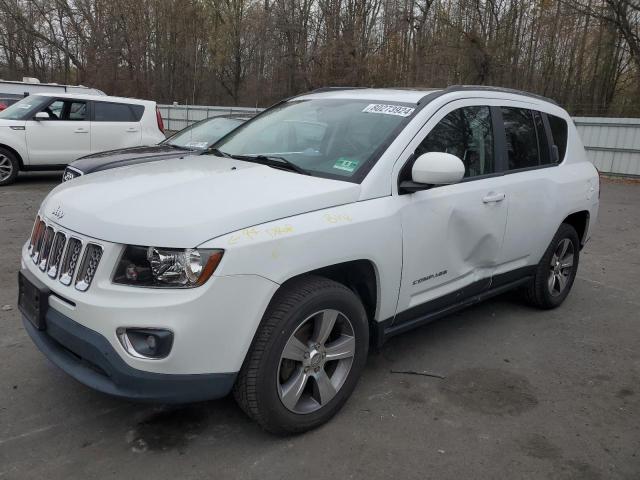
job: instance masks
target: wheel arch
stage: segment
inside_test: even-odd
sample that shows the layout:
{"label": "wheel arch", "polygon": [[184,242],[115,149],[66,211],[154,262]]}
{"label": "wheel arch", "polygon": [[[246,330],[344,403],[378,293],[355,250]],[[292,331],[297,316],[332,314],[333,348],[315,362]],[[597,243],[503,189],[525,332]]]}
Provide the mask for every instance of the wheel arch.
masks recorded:
{"label": "wheel arch", "polygon": [[581,211],[575,212],[567,216],[562,222],[571,225],[576,231],[580,240],[580,247],[582,248],[586,241],[586,237],[588,230],[590,217],[590,213],[586,209]]}
{"label": "wheel arch", "polygon": [[337,282],[345,286],[354,292],[360,299],[365,309],[370,327],[371,333],[375,334],[376,331],[375,326],[379,310],[380,292],[379,272],[374,262],[368,259],[358,259],[325,266],[301,273],[291,277],[281,284],[278,290],[283,288],[296,279],[304,276],[311,275],[320,276]]}

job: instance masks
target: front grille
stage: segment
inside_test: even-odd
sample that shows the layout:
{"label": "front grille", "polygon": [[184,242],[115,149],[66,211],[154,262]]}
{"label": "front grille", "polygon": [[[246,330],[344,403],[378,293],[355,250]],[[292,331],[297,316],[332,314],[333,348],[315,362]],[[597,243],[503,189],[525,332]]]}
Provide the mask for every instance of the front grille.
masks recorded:
{"label": "front grille", "polygon": [[[57,229],[52,225],[48,225],[38,216],[34,225],[28,248],[28,252],[36,265],[52,279],[58,278],[61,283],[67,286],[71,285],[75,275],[75,287],[80,291],[86,291],[90,286],[101,258],[103,250],[101,246],[90,242],[84,244],[79,238],[69,237],[63,232]],[[83,262],[79,261],[84,250]],[[81,264],[76,274],[76,267]]]}

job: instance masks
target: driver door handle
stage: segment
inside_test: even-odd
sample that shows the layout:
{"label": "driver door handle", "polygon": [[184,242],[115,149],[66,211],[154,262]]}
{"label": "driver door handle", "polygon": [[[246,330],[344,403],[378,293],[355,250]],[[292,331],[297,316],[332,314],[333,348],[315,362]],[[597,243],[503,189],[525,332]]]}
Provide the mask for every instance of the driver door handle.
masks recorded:
{"label": "driver door handle", "polygon": [[505,193],[499,193],[491,192],[485,196],[482,200],[484,204],[491,203],[496,203],[500,202],[504,200],[506,196]]}
{"label": "driver door handle", "polygon": [[88,133],[88,130],[84,128],[80,127],[81,128],[77,128],[74,132],[75,133]]}

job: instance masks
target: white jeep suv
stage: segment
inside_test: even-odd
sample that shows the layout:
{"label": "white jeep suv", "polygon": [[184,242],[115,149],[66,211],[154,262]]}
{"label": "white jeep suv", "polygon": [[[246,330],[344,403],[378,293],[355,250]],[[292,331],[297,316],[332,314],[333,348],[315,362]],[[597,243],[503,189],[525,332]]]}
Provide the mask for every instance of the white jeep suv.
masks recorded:
{"label": "white jeep suv", "polygon": [[93,174],[56,187],[42,203],[31,236],[23,248],[18,301],[27,332],[48,358],[82,383],[109,394],[143,401],[188,402],[221,397],[232,391],[243,409],[266,429],[275,433],[300,432],[322,424],[337,412],[351,394],[364,367],[370,343],[378,346],[390,337],[507,290],[521,288],[534,306],[556,308],[567,297],[577,273],[579,254],[595,223],[599,200],[599,181],[567,112],[549,100],[525,93],[484,87],[453,87],[444,90],[324,89],[282,101],[220,140],[208,155],[133,166]]}
{"label": "white jeep suv", "polygon": [[154,145],[164,139],[163,126],[155,102],[149,101],[100,95],[74,94],[37,93],[28,96],[0,112],[0,187],[14,182],[19,171],[64,169],[67,164],[82,156],[111,149],[148,145]]}

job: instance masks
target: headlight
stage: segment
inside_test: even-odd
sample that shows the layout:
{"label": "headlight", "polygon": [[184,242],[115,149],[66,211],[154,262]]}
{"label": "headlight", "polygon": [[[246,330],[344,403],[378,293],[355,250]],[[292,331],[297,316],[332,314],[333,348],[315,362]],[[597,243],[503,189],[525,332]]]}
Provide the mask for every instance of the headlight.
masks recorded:
{"label": "headlight", "polygon": [[127,246],[118,264],[113,277],[113,282],[119,284],[148,287],[181,288],[190,288],[202,285],[209,279],[217,267],[223,255],[223,250],[174,249],[168,248],[133,246]]}

